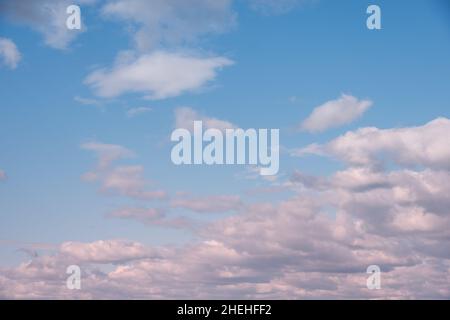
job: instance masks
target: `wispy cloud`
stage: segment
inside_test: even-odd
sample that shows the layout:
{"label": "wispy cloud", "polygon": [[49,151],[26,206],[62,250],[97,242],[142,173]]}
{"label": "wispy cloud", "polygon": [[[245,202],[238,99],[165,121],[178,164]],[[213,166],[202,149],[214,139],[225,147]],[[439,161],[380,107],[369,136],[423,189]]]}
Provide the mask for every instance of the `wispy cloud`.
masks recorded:
{"label": "wispy cloud", "polygon": [[217,129],[223,131],[227,129],[231,129],[236,128],[236,125],[228,121],[220,119],[205,115],[189,107],[180,107],[175,109],[174,113],[175,117],[175,121],[174,128],[183,128],[192,131],[194,125],[194,121],[202,121],[205,128],[210,129]]}
{"label": "wispy cloud", "polygon": [[128,110],[127,109],[126,115],[127,113],[127,117],[132,118],[141,115],[145,113],[147,113],[153,110],[152,108],[148,107],[135,107],[137,108],[132,108]]}
{"label": "wispy cloud", "polygon": [[331,128],[333,128],[348,124],[358,118],[372,106],[372,101],[368,100],[359,100],[358,98],[348,95],[343,94],[339,99],[329,101],[320,106],[316,107],[308,118],[303,121],[300,126],[301,129],[310,132],[321,132]]}
{"label": "wispy cloud", "polygon": [[106,194],[119,195],[141,200],[161,199],[166,197],[166,192],[161,190],[147,190],[148,182],[144,177],[144,167],[140,165],[122,165],[112,166],[114,161],[125,158],[133,157],[134,153],[130,150],[120,145],[107,144],[96,142],[90,142],[82,145],[82,149],[95,151],[98,160],[97,167],[93,170],[86,173],[82,176],[83,180],[90,182],[100,182],[100,191]]}
{"label": "wispy cloud", "polygon": [[89,5],[95,3],[97,0],[63,0],[59,1],[45,0],[23,0],[19,1],[2,1],[0,4],[0,14],[5,16],[15,23],[23,24],[28,26],[42,34],[47,45],[57,49],[66,49],[71,42],[79,35],[81,30],[69,30],[66,26],[66,20],[68,16],[66,12],[67,7],[72,4]]}
{"label": "wispy cloud", "polygon": [[0,36],[0,57],[3,62],[4,65],[12,69],[15,69],[21,59],[21,54],[17,48],[16,44],[11,40],[6,38],[1,38]]}

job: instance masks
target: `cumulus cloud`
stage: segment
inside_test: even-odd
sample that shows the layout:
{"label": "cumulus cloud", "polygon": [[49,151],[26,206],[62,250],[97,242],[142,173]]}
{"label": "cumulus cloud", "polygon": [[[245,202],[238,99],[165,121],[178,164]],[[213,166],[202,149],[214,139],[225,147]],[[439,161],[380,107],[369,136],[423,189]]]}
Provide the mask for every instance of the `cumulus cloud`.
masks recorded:
{"label": "cumulus cloud", "polygon": [[0,57],[3,61],[3,64],[8,67],[12,69],[15,69],[21,59],[21,55],[15,43],[11,40],[6,38],[1,38],[0,36]]}
{"label": "cumulus cloud", "polygon": [[[168,205],[172,208],[182,208],[200,212],[223,212],[234,210],[237,214],[216,220],[194,230],[194,239],[180,246],[148,246],[135,241],[117,240],[101,240],[89,243],[64,242],[51,254],[32,255],[31,260],[14,267],[0,268],[0,298],[25,298],[180,299],[236,299],[375,298],[450,299],[450,265],[450,175],[447,143],[449,120],[441,118],[419,127],[388,129],[365,128],[344,135],[324,145],[316,145],[313,149],[343,158],[349,166],[326,177],[295,171],[287,185],[293,193],[278,201],[245,203],[237,196],[224,195],[199,197],[178,194]],[[82,147],[97,154],[98,161],[95,171],[95,179],[108,190],[136,198],[147,190],[141,166],[116,166],[113,162],[131,156],[131,151],[121,146],[91,142]],[[141,207],[123,207],[108,215],[120,219],[133,219],[150,225],[175,226],[180,220],[170,217],[164,209]],[[66,266],[79,264],[83,271],[83,290],[68,290],[62,285],[67,277]],[[382,273],[382,290],[366,289],[367,267],[374,264],[380,266]],[[373,164],[389,159],[399,165],[419,166],[415,168],[394,167],[389,171]]]}
{"label": "cumulus cloud", "polygon": [[65,49],[70,43],[80,32],[77,30],[69,30],[66,26],[67,15],[66,10],[68,6],[73,4],[84,5],[92,4],[96,0],[78,0],[74,1],[70,0],[55,1],[51,0],[23,0],[19,1],[2,1],[0,4],[0,14],[4,15],[12,21],[16,23],[20,23],[29,26],[40,33],[44,36],[45,42],[48,46],[58,49]]}
{"label": "cumulus cloud", "polygon": [[221,120],[213,117],[206,116],[193,109],[189,107],[180,107],[174,110],[175,120],[175,128],[183,128],[193,132],[194,121],[202,121],[204,128],[209,129],[217,129],[223,131],[229,129],[238,128],[230,122],[225,120]]}
{"label": "cumulus cloud", "polygon": [[60,253],[80,262],[105,263],[112,263],[127,262],[125,261],[140,259],[151,256],[154,253],[140,243],[122,240],[110,240],[106,241],[101,240],[90,243],[74,242],[66,242],[61,245],[59,251]]}
{"label": "cumulus cloud", "polygon": [[450,170],[450,148],[448,148],[448,138],[450,134],[450,120],[446,118],[438,118],[422,126],[390,129],[380,129],[372,127],[364,128],[349,132],[323,145],[314,144],[298,150],[293,151],[293,155],[301,156],[307,154],[331,155],[340,159],[354,166],[379,166],[384,164],[393,163],[398,165],[414,167],[422,166],[437,169]]}
{"label": "cumulus cloud", "polygon": [[[135,242],[126,243],[109,240],[86,243],[63,243],[56,254],[39,256],[15,268],[3,269],[0,278],[0,296],[5,298],[18,297],[67,297],[68,293],[60,290],[60,283],[65,277],[65,266],[74,263],[82,264],[84,278],[83,297],[74,292],[71,298],[210,298],[224,299],[351,298],[426,298],[449,299],[450,293],[449,286],[449,241],[450,219],[449,172],[428,169],[421,171],[400,170],[391,172],[373,171],[369,168],[349,168],[338,172],[318,183],[313,181],[307,191],[299,191],[293,196],[277,203],[261,202],[243,206],[239,214],[215,221],[197,231],[196,240],[179,247],[148,247]],[[146,208],[123,208],[112,214],[117,218],[134,219],[151,223],[165,219],[164,211]],[[368,290],[365,286],[367,277],[366,267],[373,264],[379,265],[382,271],[382,290]],[[95,269],[92,264],[104,264],[115,263],[114,270]],[[297,176],[297,182],[306,180]]]}
{"label": "cumulus cloud", "polygon": [[316,107],[308,118],[303,121],[300,126],[301,129],[310,132],[321,132],[331,128],[338,127],[349,123],[360,117],[360,116],[372,106],[372,101],[368,100],[359,100],[358,98],[348,95],[343,94],[339,99],[329,101],[320,106]]}
{"label": "cumulus cloud", "polygon": [[162,99],[176,96],[186,92],[191,92],[200,88],[216,77],[217,70],[232,64],[232,61],[223,57],[199,57],[176,53],[171,53],[163,51],[156,51],[149,54],[143,54],[137,58],[125,59],[121,58],[117,59],[115,64],[112,68],[96,70],[85,79],[85,83],[91,87],[98,96],[109,98],[119,96],[128,93],[138,93],[143,94],[150,99]]}

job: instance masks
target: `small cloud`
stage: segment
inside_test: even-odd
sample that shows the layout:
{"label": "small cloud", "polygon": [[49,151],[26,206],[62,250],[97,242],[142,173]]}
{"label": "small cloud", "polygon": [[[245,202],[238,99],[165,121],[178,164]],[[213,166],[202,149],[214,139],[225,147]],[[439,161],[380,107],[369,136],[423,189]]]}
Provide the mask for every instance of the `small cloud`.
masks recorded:
{"label": "small cloud", "polygon": [[250,0],[250,8],[255,11],[259,12],[260,14],[267,15],[279,15],[287,13],[296,7],[302,2],[306,2],[299,0]]}
{"label": "small cloud", "polygon": [[294,95],[295,96],[291,96],[289,97],[289,101],[290,103],[294,103],[298,102],[299,98],[298,97]]}
{"label": "small cloud", "polygon": [[92,142],[85,143],[81,145],[81,149],[88,150],[95,152],[97,156],[98,160],[98,167],[102,169],[107,167],[114,161],[123,158],[134,157],[134,152],[124,147],[119,145],[99,143],[99,142],[92,141]]}
{"label": "small cloud", "polygon": [[228,121],[206,116],[189,107],[180,107],[175,110],[175,128],[183,128],[192,131],[193,127],[194,121],[203,121],[203,126],[207,129],[217,129],[223,131],[227,129],[234,129],[238,127],[232,123]]}
{"label": "small cloud", "polygon": [[7,176],[6,177],[6,173],[2,170],[0,170],[0,181],[3,180],[5,180]]}
{"label": "small cloud", "polygon": [[338,127],[350,123],[358,118],[372,106],[373,102],[369,100],[358,100],[358,98],[348,95],[343,94],[340,98],[326,102],[322,105],[315,108],[308,118],[304,120],[300,126],[301,129],[312,133],[322,132],[328,129]]}
{"label": "small cloud", "polygon": [[15,44],[12,40],[5,38],[0,38],[0,58],[3,62],[3,64],[11,69],[15,69],[21,59],[21,55]]}
{"label": "small cloud", "polygon": [[182,217],[175,217],[173,218],[167,217],[166,213],[164,209],[155,208],[135,207],[123,207],[108,214],[108,217],[123,219],[134,220],[138,221],[147,225],[164,227],[173,228],[187,228],[192,226],[192,221],[186,218]]}
{"label": "small cloud", "polygon": [[131,118],[136,116],[141,115],[148,112],[152,111],[152,108],[148,107],[135,107],[137,108],[132,108],[127,111],[126,113],[127,117]]}
{"label": "small cloud", "polygon": [[102,104],[102,102],[96,99],[88,98],[84,98],[79,96],[75,96],[73,100],[79,103],[84,105],[101,106]]}

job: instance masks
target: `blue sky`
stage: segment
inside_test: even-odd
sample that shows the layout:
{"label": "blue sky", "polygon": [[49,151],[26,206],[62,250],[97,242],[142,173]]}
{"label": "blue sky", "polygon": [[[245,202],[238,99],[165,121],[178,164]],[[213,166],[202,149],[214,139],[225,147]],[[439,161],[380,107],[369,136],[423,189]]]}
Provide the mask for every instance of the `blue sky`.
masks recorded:
{"label": "blue sky", "polygon": [[[301,149],[313,143],[324,144],[350,131],[365,127],[384,129],[422,126],[438,117],[449,118],[450,22],[448,8],[443,1],[297,1],[281,13],[270,1],[251,2],[247,1],[224,1],[222,32],[182,30],[170,24],[175,20],[159,21],[182,40],[177,41],[163,35],[147,49],[136,48],[135,37],[141,27],[149,40],[157,32],[130,17],[113,18],[102,12],[109,1],[86,1],[80,4],[84,29],[65,42],[62,49],[46,43],[46,22],[26,18],[12,5],[0,13],[0,37],[13,41],[22,56],[15,69],[4,65],[0,68],[0,169],[7,175],[0,183],[0,267],[12,267],[30,258],[18,248],[47,244],[52,248],[69,241],[88,243],[103,239],[125,239],[150,246],[171,245],[183,246],[202,241],[203,237],[189,229],[145,224],[132,219],[119,219],[106,216],[121,207],[169,208],[167,218],[182,216],[202,224],[220,220],[237,213],[233,211],[208,214],[193,212],[187,208],[175,208],[168,205],[182,192],[205,198],[217,195],[236,195],[248,205],[267,201],[273,205],[291,198],[299,190],[286,187],[295,171],[324,178],[346,168],[345,161],[311,155],[293,158],[288,150]],[[242,128],[279,128],[282,146],[279,176],[269,181],[249,174],[246,166],[208,167],[173,166],[170,157],[171,143],[168,138],[174,128],[176,109],[187,106],[202,115],[230,122]],[[214,76],[192,90],[183,91],[161,99],[145,99],[146,92],[125,93],[112,97],[104,97],[85,81],[89,75],[102,68],[111,69],[118,54],[126,50],[138,56],[158,51],[184,54],[199,58],[224,57],[234,63],[214,70]],[[96,169],[96,153],[81,147],[90,142],[121,146],[135,152],[135,157],[117,159],[117,165],[138,165],[144,168],[143,176],[149,189],[165,190],[166,199],[143,200],[101,191],[101,181],[90,183],[82,178],[85,173]],[[319,106],[339,98],[343,93],[373,103],[369,109],[350,123],[318,133],[299,131],[300,124]],[[380,5],[382,12],[382,30],[368,30],[366,8],[371,4]],[[282,192],[252,195],[251,189],[284,187]],[[127,116],[128,110],[144,107],[152,110],[132,117]],[[192,20],[208,19],[200,15]]]}

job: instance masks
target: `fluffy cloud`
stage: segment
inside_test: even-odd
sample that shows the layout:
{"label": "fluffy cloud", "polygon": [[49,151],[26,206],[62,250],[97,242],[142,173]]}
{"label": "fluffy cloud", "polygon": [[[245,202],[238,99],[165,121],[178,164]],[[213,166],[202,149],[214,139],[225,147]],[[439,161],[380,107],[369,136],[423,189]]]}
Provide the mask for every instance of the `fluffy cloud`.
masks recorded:
{"label": "fluffy cloud", "polygon": [[399,165],[413,167],[423,166],[438,169],[450,170],[450,148],[448,148],[448,138],[450,134],[450,120],[446,118],[438,118],[422,126],[390,129],[380,129],[371,127],[358,129],[357,131],[347,133],[323,145],[314,144],[293,152],[294,155],[314,154],[334,156],[354,166],[367,166],[371,167],[378,166],[391,162]]}
{"label": "fluffy cloud", "polygon": [[27,25],[39,32],[44,36],[45,42],[48,46],[59,49],[65,49],[68,45],[80,32],[69,30],[66,26],[67,15],[66,10],[68,6],[73,4],[86,5],[92,4],[96,0],[78,0],[74,1],[70,0],[55,1],[51,0],[23,0],[19,1],[2,1],[0,4],[0,14],[4,15],[14,22]]}
{"label": "fluffy cloud", "polygon": [[105,263],[116,263],[125,262],[131,260],[141,259],[150,256],[154,253],[140,243],[121,240],[114,240],[104,241],[100,240],[92,243],[68,242],[61,244],[59,251],[62,254],[78,262]]}
{"label": "fluffy cloud", "polygon": [[[0,297],[67,297],[71,294],[59,287],[65,276],[65,267],[70,263],[82,264],[85,285],[81,292],[72,292],[72,298],[84,293],[84,298],[244,298],[250,299],[259,298],[437,298],[445,299],[449,297],[448,227],[442,226],[439,233],[416,228],[422,223],[415,220],[415,210],[404,211],[407,218],[402,232],[385,234],[386,222],[395,227],[395,219],[386,219],[391,213],[381,212],[381,205],[376,212],[373,206],[376,201],[380,206],[385,200],[392,201],[385,206],[395,209],[396,205],[413,206],[412,202],[406,203],[404,198],[382,196],[380,202],[379,188],[369,189],[356,195],[365,195],[366,199],[352,197],[355,193],[335,186],[331,193],[319,193],[317,198],[305,193],[279,203],[261,203],[249,206],[239,215],[220,220],[201,230],[198,235],[200,240],[179,248],[153,248],[132,242],[100,241],[89,243],[64,243],[55,256],[38,256],[28,263],[2,271]],[[382,290],[365,289],[367,265],[378,264],[382,271]],[[152,210],[122,211],[117,216],[137,216],[160,220],[160,213]],[[417,176],[415,181],[433,191],[442,181]],[[116,267],[110,271],[93,268],[92,264],[103,264],[114,263]],[[330,217],[325,210],[331,204],[337,208],[336,217]],[[394,174],[385,179],[400,179]],[[408,187],[408,181],[398,188]],[[418,205],[419,199],[410,198]],[[407,172],[406,176],[415,174]]]}
{"label": "fluffy cloud", "polygon": [[0,181],[6,179],[6,173],[2,170],[0,168]]}
{"label": "fluffy cloud", "polygon": [[3,64],[12,69],[15,69],[21,59],[21,55],[15,44],[12,40],[5,38],[1,38],[0,36],[0,57],[3,61]]}
{"label": "fluffy cloud", "polygon": [[231,60],[221,57],[215,57],[203,58],[176,53],[172,53],[161,51],[157,51],[152,53],[142,55],[137,58],[119,58],[111,69],[105,69],[97,70],[92,73],[85,79],[85,83],[93,88],[95,92],[98,96],[110,98],[129,93],[141,93],[150,99],[162,99],[179,95],[185,92],[197,90],[215,78],[217,70],[221,68],[232,64]]}
{"label": "fluffy cloud", "polygon": [[348,95],[342,95],[341,97],[335,100],[329,101],[320,106],[316,107],[308,118],[303,121],[301,125],[301,129],[310,132],[319,132],[324,131],[330,128],[338,127],[349,123],[358,118],[371,107],[372,103],[370,100],[360,100],[355,97]]}
{"label": "fluffy cloud", "polygon": [[182,128],[187,129],[192,132],[193,130],[194,121],[202,121],[204,128],[209,129],[217,129],[223,131],[227,129],[232,129],[237,127],[230,122],[212,117],[206,116],[189,107],[181,107],[174,110],[175,119],[175,128]]}
{"label": "fluffy cloud", "polygon": [[134,34],[134,39],[137,47],[141,50],[155,49],[155,47],[168,46],[175,46],[196,40],[200,36],[204,35],[224,32],[234,25],[235,19],[235,14],[232,10],[232,0],[194,0],[189,2],[181,0],[112,0],[105,4],[102,10],[104,16],[118,19],[133,24],[137,26],[137,30]]}
{"label": "fluffy cloud", "polygon": [[[17,267],[2,270],[0,278],[0,297],[49,298],[194,298],[252,299],[257,298],[431,298],[446,299],[450,298],[449,281],[449,262],[450,198],[448,194],[450,173],[446,171],[439,172],[428,169],[419,172],[404,170],[390,172],[372,171],[368,168],[348,168],[316,183],[310,183],[308,189],[277,203],[258,203],[242,206],[239,214],[216,221],[198,231],[196,240],[181,247],[148,247],[138,243],[113,240],[88,243],[63,243],[55,255],[35,255],[32,260]],[[166,219],[164,211],[146,208],[122,208],[111,215],[119,218],[134,219],[151,223]],[[67,265],[76,263],[82,265],[84,284],[81,292],[69,292],[61,287]],[[382,290],[368,290],[366,286],[366,267],[373,264],[380,265],[382,272]],[[94,265],[115,263],[114,269],[98,269]],[[297,184],[306,179],[298,174],[294,180]]]}

